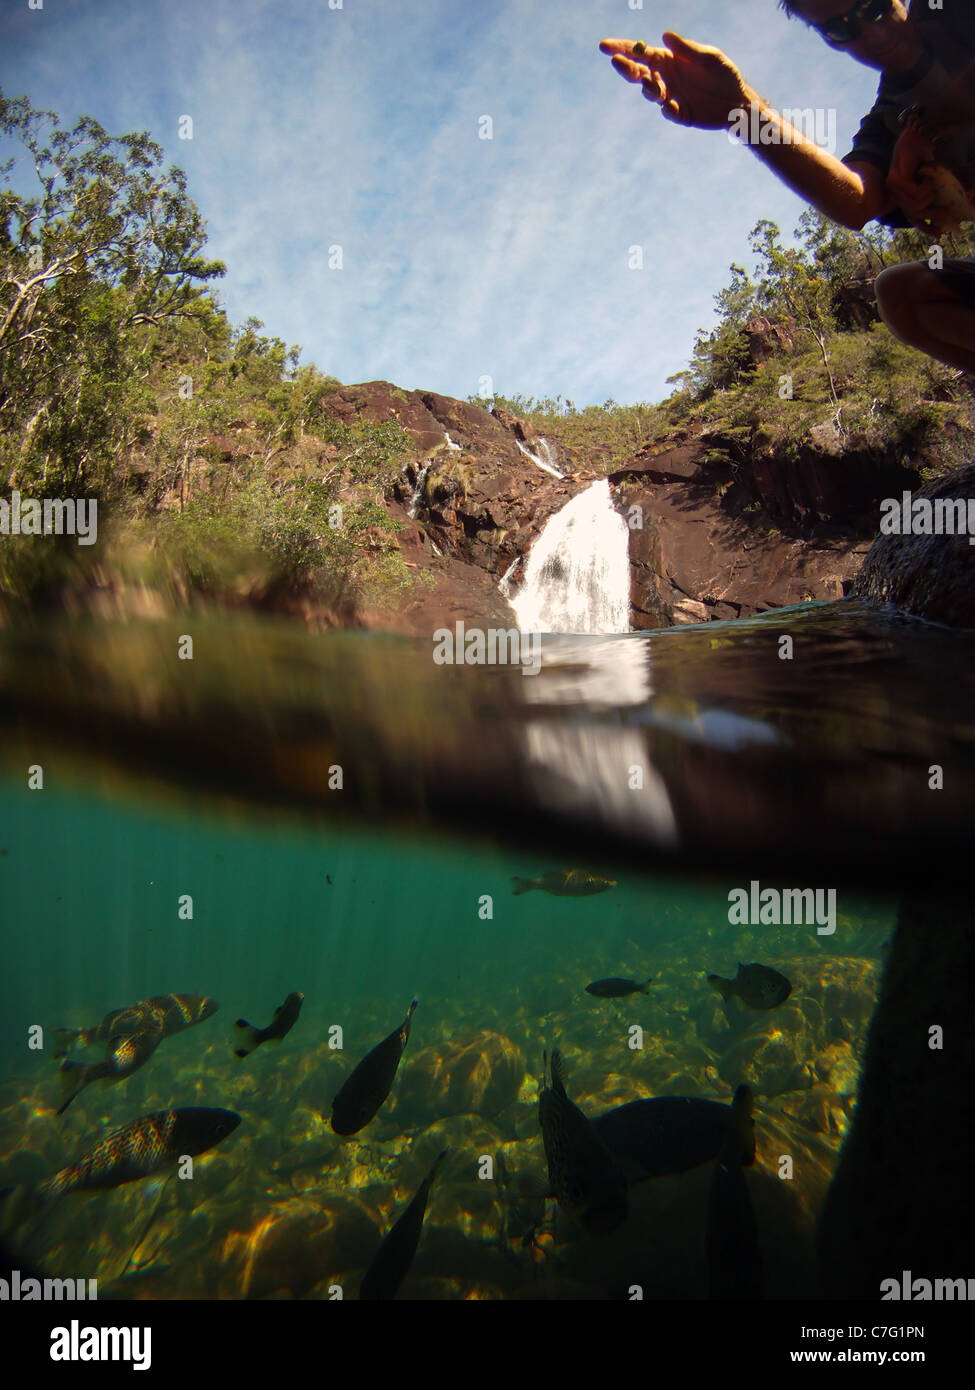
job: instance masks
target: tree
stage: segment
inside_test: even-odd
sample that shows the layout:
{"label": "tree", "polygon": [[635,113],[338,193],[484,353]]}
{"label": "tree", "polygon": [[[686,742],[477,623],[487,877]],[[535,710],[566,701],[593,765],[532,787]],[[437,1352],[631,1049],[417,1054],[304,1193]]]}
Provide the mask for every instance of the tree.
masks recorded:
{"label": "tree", "polygon": [[[26,98],[9,99],[0,92],[0,132],[25,146],[41,189],[33,198],[15,191],[9,178],[17,162],[13,157],[0,166],[0,448],[0,462],[9,480],[40,495],[66,495],[78,488],[98,493],[109,487],[113,462],[141,427],[141,413],[152,406],[146,387],[162,325],[214,311],[201,303],[200,284],[226,273],[223,263],[202,258],[206,230],[179,168],[161,172],[162,149],[143,132],[112,138],[91,117],[82,117],[71,131],[60,129],[56,114],[32,109]],[[54,127],[46,144],[41,129],[50,122]]]}

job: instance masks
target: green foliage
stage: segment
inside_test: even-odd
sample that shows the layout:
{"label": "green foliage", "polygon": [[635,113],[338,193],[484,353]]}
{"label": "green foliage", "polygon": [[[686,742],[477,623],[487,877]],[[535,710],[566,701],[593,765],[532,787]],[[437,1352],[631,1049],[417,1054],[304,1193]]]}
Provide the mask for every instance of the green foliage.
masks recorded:
{"label": "green foliage", "polygon": [[388,542],[397,528],[379,502],[404,463],[412,441],[396,422],[342,424],[322,414],[322,405],[340,384],[311,365],[300,365],[301,348],[262,334],[257,318],[234,328],[204,285],[225,272],[222,263],[204,259],[205,228],[178,169],[161,170],[162,150],[143,133],[111,138],[96,121],[83,117],[71,131],[60,129],[56,116],[0,95],[0,133],[22,145],[35,169],[40,191],[30,198],[11,187],[12,158],[0,170],[0,462],[7,485],[33,497],[98,497],[100,545],[80,551],[72,537],[5,538],[0,548],[0,586],[5,597],[26,605],[66,585],[82,585],[95,557],[127,576],[214,595],[243,590],[266,595],[316,586],[339,602],[354,602],[356,592],[397,591],[410,581],[407,570]]}
{"label": "green foliage", "polygon": [[669,422],[667,407],[644,402],[625,406],[608,398],[602,405],[577,408],[573,402],[560,396],[539,400],[519,395],[508,397],[495,396],[491,401],[472,394],[467,401],[490,412],[494,408],[500,408],[530,422],[538,433],[555,444],[577,452],[585,462],[585,466],[599,472],[610,473],[649,440],[666,432]]}

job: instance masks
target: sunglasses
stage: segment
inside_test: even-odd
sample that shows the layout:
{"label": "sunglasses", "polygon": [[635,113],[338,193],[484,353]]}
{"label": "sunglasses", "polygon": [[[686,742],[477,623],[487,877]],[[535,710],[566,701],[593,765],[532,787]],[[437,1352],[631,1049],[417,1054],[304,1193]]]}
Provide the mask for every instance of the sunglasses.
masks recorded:
{"label": "sunglasses", "polygon": [[856,0],[850,10],[823,23],[813,25],[824,38],[834,44],[845,44],[856,41],[860,37],[864,23],[877,23],[889,17],[893,10],[893,0]]}

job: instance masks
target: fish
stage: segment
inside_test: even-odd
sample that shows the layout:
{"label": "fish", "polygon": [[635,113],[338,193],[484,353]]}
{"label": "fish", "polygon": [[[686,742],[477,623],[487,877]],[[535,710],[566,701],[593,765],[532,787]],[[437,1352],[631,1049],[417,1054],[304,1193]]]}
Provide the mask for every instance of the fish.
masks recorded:
{"label": "fish", "polygon": [[210,997],[185,994],[171,994],[152,997],[120,1010],[112,1010],[95,1028],[74,1030],[58,1029],[59,1040],[54,1051],[54,1058],[64,1057],[76,1044],[88,1047],[101,1040],[107,1043],[104,1061],[90,1064],[64,1061],[60,1069],[61,1085],[61,1104],[57,1113],[62,1114],[82,1090],[95,1081],[114,1084],[125,1079],[147,1062],[162,1040],[213,1015],[219,1008],[218,1002]]}
{"label": "fish", "polygon": [[388,1300],[393,1299],[412,1263],[421,1234],[428,1197],[434,1180],[448,1152],[444,1150],[436,1158],[430,1170],[404,1212],[389,1231],[363,1277],[359,1295],[360,1300]]}
{"label": "fish", "polygon": [[738,972],[733,980],[709,973],[706,981],[719,993],[726,1002],[733,996],[738,997],[747,1007],[758,1010],[769,1010],[781,1004],[789,997],[792,987],[790,981],[779,972],[769,967],[756,963],[745,965],[738,963]]}
{"label": "fish", "polygon": [[709,1299],[760,1299],[763,1291],[763,1268],[755,1216],[741,1162],[741,1152],[748,1144],[752,1126],[752,1093],[748,1086],[740,1084],[735,1093],[723,1143],[716,1162],[709,1193],[707,1224],[707,1248],[709,1279]]}
{"label": "fish", "polygon": [[563,1211],[581,1224],[588,1233],[598,1235],[608,1235],[622,1224],[628,1213],[628,1197],[626,1179],[592,1123],[568,1097],[565,1089],[563,1065],[559,1050],[554,1049],[551,1058],[551,1086],[543,1084],[539,1098],[539,1118],[552,1193]]}
{"label": "fish", "polygon": [[240,1031],[236,1039],[238,1046],[234,1048],[235,1057],[244,1058],[258,1046],[267,1042],[279,1044],[291,1029],[298,1018],[304,997],[302,992],[291,992],[282,1004],[276,1008],[270,1025],[263,1029],[252,1026],[242,1017],[235,1022],[235,1029]]}
{"label": "fish", "polygon": [[513,894],[518,895],[537,889],[542,890],[557,896],[587,896],[606,891],[616,885],[616,881],[584,870],[570,869],[569,870],[551,871],[537,878],[512,877]]}
{"label": "fish", "polygon": [[[715,1159],[725,1143],[732,1108],[724,1103],[693,1097],[667,1096],[634,1101],[613,1108],[592,1120],[601,1141],[626,1171],[654,1177],[683,1173]],[[738,1161],[744,1166],[753,1165],[755,1154],[753,1129],[744,1132]]]}
{"label": "fish", "polygon": [[118,1010],[110,1011],[95,1028],[83,1029],[57,1029],[58,1038],[53,1055],[57,1059],[67,1054],[75,1045],[88,1046],[101,1041],[109,1042],[120,1036],[129,1036],[141,1030],[147,1022],[157,1022],[161,1028],[163,1037],[168,1037],[213,1015],[221,1006],[210,997],[187,994],[170,994],[162,996],[155,996]]}
{"label": "fish", "polygon": [[111,1189],[141,1179],[177,1163],[185,1156],[195,1157],[210,1149],[235,1130],[242,1120],[240,1115],[227,1109],[203,1107],[187,1107],[180,1109],[151,1113],[112,1132],[77,1162],[62,1169],[30,1190],[6,1188],[0,1195],[6,1218],[12,1210],[23,1211],[25,1203],[35,1208],[43,1208],[69,1192]]}
{"label": "fish", "polygon": [[637,992],[647,994],[649,985],[652,981],[652,977],[642,984],[633,980],[611,977],[593,982],[585,987],[585,991],[594,996],[601,998],[622,998]]}
{"label": "fish", "polygon": [[358,1063],[344,1083],[332,1103],[331,1126],[336,1134],[347,1136],[357,1133],[374,1117],[389,1095],[401,1057],[409,1036],[411,1019],[419,1001],[414,997],[404,1021]]}
{"label": "fish", "polygon": [[121,1035],[109,1038],[106,1059],[89,1064],[67,1060],[63,1061],[59,1070],[61,1085],[61,1103],[56,1114],[62,1115],[74,1099],[89,1085],[97,1081],[114,1084],[124,1080],[147,1062],[163,1038],[161,1024],[148,1019],[139,1030],[129,1035]]}

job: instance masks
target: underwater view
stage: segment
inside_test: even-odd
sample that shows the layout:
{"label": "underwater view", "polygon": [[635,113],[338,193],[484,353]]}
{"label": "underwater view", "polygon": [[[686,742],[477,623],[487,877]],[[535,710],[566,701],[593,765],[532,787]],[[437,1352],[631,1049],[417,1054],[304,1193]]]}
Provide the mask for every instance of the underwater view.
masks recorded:
{"label": "underwater view", "polygon": [[[963,871],[949,837],[975,756],[970,654],[957,634],[869,606],[841,602],[666,633],[546,638],[534,675],[512,666],[435,667],[423,645],[401,639],[301,634],[285,623],[244,619],[194,622],[193,660],[173,657],[184,637],[173,624],[56,623],[0,637],[5,1011],[0,1096],[0,1177],[17,1255],[45,1276],[95,1278],[100,1299],[659,1299],[860,1297],[911,1232],[911,1210],[878,1243],[843,1215],[838,1250],[830,1247],[826,1201],[852,1129],[882,983],[900,951],[914,1007],[950,1007],[913,960],[936,901],[945,960],[966,945],[945,902]],[[937,1099],[925,1087],[896,1095],[897,1124],[926,1124]],[[950,746],[956,791],[944,805],[927,791],[928,766]],[[922,1231],[932,1201],[914,1164],[911,1199]],[[908,860],[917,854],[937,893],[923,902]],[[783,634],[804,650],[802,666],[778,659]],[[882,1172],[901,1202],[893,1148]],[[900,1064],[889,1048],[873,1059],[886,1076]],[[907,1021],[888,986],[896,1031]],[[944,1081],[965,1085],[947,1055]],[[928,689],[933,666],[955,675]]]}

